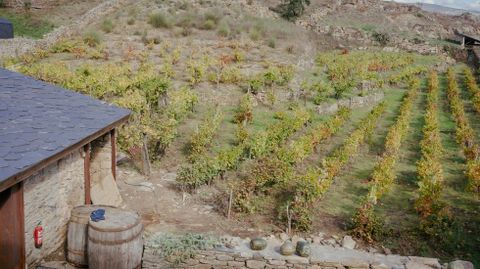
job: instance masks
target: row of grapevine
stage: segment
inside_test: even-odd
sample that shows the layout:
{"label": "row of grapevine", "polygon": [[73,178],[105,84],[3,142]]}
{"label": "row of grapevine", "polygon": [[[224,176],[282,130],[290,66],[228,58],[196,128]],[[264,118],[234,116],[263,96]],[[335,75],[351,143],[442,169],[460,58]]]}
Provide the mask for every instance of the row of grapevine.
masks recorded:
{"label": "row of grapevine", "polygon": [[[266,129],[248,137],[244,142],[238,145],[221,151],[213,157],[206,154],[197,157],[194,163],[180,168],[176,179],[179,184],[185,189],[194,189],[210,182],[218,176],[223,176],[223,173],[236,167],[244,158],[256,158],[261,157],[271,152],[278,147],[289,137],[305,125],[310,119],[310,113],[302,109],[298,109],[289,114],[278,114],[279,121],[273,124],[269,125]],[[244,126],[240,124],[239,127]]]}
{"label": "row of grapevine", "polygon": [[415,207],[421,218],[421,229],[430,234],[435,234],[433,230],[435,226],[433,222],[438,221],[444,212],[443,210],[444,206],[440,199],[443,188],[443,171],[441,161],[442,156],[444,152],[440,136],[440,131],[438,117],[438,99],[439,91],[438,78],[436,73],[432,72],[429,79],[426,110],[424,118],[425,122],[423,129],[423,138],[420,144],[422,157],[417,163],[417,168],[419,191],[419,196],[415,203]]}
{"label": "row of grapevine", "polygon": [[223,114],[220,109],[216,109],[213,113],[207,113],[206,116],[200,124],[190,139],[189,148],[189,153],[188,160],[193,163],[196,159],[198,157],[205,153],[207,149],[211,144],[214,136],[223,118]]}
{"label": "row of grapevine", "polygon": [[335,177],[339,174],[341,170],[358,151],[361,145],[364,144],[372,133],[378,121],[383,114],[386,108],[386,103],[382,102],[375,107],[366,118],[361,121],[358,128],[347,138],[342,146],[334,151],[331,155],[322,161],[321,166],[309,169],[306,174],[297,176],[294,180],[293,200],[289,202],[290,212],[293,212],[292,221],[296,228],[302,230],[308,230],[311,223],[311,210],[314,203],[324,195],[334,181]]}
{"label": "row of grapevine", "polygon": [[369,191],[365,198],[353,217],[353,231],[355,235],[371,242],[378,231],[378,221],[374,213],[374,208],[380,198],[385,194],[389,192],[395,181],[396,176],[395,167],[399,158],[399,154],[402,143],[408,133],[409,125],[412,115],[412,108],[418,93],[418,81],[414,80],[410,85],[407,93],[403,100],[399,110],[399,114],[395,122],[390,128],[386,136],[384,152],[375,165],[371,177]]}
{"label": "row of grapevine", "polygon": [[449,68],[447,72],[448,83],[447,92],[447,96],[449,100],[451,111],[456,124],[456,139],[458,144],[462,146],[467,163],[466,175],[469,180],[469,189],[477,193],[480,192],[480,146],[474,142],[474,131],[468,122],[460,95],[455,73],[453,69]]}
{"label": "row of grapevine", "polygon": [[470,68],[468,67],[464,69],[464,73],[466,85],[472,97],[472,102],[473,106],[477,113],[480,113],[480,89],[477,84],[476,80]]}
{"label": "row of grapevine", "polygon": [[173,89],[169,78],[158,75],[152,64],[142,64],[135,73],[129,65],[116,65],[108,64],[97,66],[83,65],[72,71],[66,64],[37,63],[19,67],[19,71],[45,81],[49,82],[114,103],[122,107],[128,108],[134,112],[127,125],[122,128],[119,133],[119,141],[121,148],[134,154],[146,141],[153,160],[162,155],[177,135],[177,127],[193,111],[195,104],[199,101],[197,96],[189,87],[183,87],[179,89]]}
{"label": "row of grapevine", "polygon": [[312,154],[319,143],[327,139],[340,130],[340,129],[350,117],[350,110],[342,107],[339,111],[325,122],[320,123],[310,128],[308,132],[290,143],[283,146],[269,155],[259,159],[253,164],[247,177],[239,182],[236,194],[235,206],[237,210],[244,211],[252,211],[252,197],[255,192],[266,190],[279,183],[284,183],[289,181],[294,173],[295,165],[299,163]]}

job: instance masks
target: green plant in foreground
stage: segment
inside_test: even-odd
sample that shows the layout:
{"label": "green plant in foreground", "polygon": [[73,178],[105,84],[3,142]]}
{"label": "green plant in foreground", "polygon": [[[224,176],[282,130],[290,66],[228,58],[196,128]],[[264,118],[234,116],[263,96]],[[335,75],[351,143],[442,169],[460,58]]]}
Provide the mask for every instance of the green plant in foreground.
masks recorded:
{"label": "green plant in foreground", "polygon": [[189,258],[193,258],[200,251],[212,248],[220,242],[213,237],[199,234],[188,233],[183,235],[165,234],[154,234],[145,244],[153,249],[155,255],[160,255],[173,264],[177,264]]}

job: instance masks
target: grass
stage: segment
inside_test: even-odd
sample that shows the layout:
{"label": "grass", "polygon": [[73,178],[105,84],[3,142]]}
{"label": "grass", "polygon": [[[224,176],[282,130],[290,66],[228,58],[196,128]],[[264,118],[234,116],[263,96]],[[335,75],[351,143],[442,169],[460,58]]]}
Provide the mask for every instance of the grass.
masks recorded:
{"label": "grass", "polygon": [[12,22],[14,29],[14,36],[20,36],[29,38],[40,39],[46,34],[50,32],[54,29],[54,25],[45,20],[32,16],[32,14],[23,12],[15,12],[3,9],[0,8],[0,17],[5,18]]}

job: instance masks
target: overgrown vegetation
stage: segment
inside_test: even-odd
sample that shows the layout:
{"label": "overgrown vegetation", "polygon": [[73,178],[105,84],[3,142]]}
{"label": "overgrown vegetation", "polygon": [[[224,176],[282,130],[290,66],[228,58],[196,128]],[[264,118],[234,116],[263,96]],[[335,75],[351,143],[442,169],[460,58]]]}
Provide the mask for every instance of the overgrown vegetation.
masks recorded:
{"label": "overgrown vegetation", "polygon": [[155,255],[161,255],[168,261],[174,264],[177,264],[189,258],[194,258],[197,253],[202,250],[206,250],[212,248],[219,243],[216,238],[198,234],[188,233],[183,235],[167,234],[156,234],[150,237],[147,243],[149,247],[155,250]]}

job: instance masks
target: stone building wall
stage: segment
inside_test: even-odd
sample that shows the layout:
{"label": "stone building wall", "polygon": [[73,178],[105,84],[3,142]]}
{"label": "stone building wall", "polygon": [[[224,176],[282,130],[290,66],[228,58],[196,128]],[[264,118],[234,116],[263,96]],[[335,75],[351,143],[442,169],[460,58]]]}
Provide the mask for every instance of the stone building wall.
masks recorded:
{"label": "stone building wall", "polygon": [[[48,166],[24,181],[24,199],[26,254],[27,264],[30,265],[34,264],[57,249],[64,243],[66,238],[67,224],[70,218],[71,209],[76,206],[84,204],[84,159],[81,152],[82,150],[78,150],[55,163]],[[34,247],[33,232],[38,222],[41,221],[43,228],[43,246],[39,249]]]}
{"label": "stone building wall", "polygon": [[[34,265],[66,243],[67,228],[72,208],[85,204],[84,177],[84,152],[83,148],[48,166],[24,181],[24,201],[25,223],[26,255],[28,265]],[[90,165],[91,190],[92,202],[96,204],[121,205],[121,197],[113,179],[111,167],[111,146],[108,134],[92,142],[92,149]],[[33,232],[36,226],[41,221],[43,229],[43,246],[39,249],[34,247]],[[108,184],[104,179],[109,179]]]}

